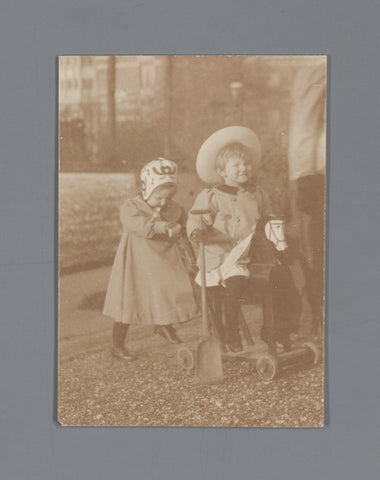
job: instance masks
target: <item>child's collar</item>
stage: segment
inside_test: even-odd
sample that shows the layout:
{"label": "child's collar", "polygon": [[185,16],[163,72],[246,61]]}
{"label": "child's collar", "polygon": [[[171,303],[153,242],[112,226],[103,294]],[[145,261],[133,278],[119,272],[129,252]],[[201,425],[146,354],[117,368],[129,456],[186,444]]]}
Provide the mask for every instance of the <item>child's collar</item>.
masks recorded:
{"label": "child's collar", "polygon": [[228,185],[224,184],[215,187],[216,189],[225,193],[233,195],[237,195],[238,191],[242,190],[254,192],[256,190],[256,186],[251,184],[248,184],[241,188]]}

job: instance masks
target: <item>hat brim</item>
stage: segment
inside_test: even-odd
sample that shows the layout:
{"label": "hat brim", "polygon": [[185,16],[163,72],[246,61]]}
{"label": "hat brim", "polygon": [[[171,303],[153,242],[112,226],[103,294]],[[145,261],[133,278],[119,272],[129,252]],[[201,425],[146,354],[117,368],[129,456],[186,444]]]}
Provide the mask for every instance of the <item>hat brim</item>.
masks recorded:
{"label": "hat brim", "polygon": [[196,167],[198,175],[205,183],[212,184],[217,184],[221,182],[221,178],[218,173],[216,165],[216,158],[218,153],[226,146],[233,143],[239,143],[246,147],[250,152],[252,160],[255,166],[259,165],[261,158],[261,148],[260,143],[255,133],[250,128],[239,126],[230,126],[217,131],[208,138],[202,145],[198,153],[196,161]]}

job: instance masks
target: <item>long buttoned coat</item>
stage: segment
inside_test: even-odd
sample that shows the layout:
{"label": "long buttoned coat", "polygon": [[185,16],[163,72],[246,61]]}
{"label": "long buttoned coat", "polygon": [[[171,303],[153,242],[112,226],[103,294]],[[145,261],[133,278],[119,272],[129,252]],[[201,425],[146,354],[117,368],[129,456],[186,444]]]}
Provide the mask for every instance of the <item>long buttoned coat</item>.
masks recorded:
{"label": "long buttoned coat", "polygon": [[[123,227],[123,232],[115,258],[108,286],[103,313],[108,316],[112,317],[118,322],[129,324],[150,324],[167,325],[186,321],[197,316],[197,306],[193,293],[193,289],[175,241],[163,235],[159,236],[153,233],[153,225],[157,220],[151,207],[142,198],[140,194],[132,199],[126,201],[120,208],[120,216]],[[184,210],[175,202],[171,200],[161,212],[161,220],[178,223],[184,220]]]}

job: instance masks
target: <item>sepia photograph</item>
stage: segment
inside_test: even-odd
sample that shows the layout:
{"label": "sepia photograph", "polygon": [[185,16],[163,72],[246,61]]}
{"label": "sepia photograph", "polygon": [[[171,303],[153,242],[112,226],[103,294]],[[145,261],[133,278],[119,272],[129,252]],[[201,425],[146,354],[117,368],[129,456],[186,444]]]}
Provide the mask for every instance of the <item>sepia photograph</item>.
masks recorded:
{"label": "sepia photograph", "polygon": [[327,56],[180,55],[59,56],[58,80],[58,150],[59,154],[58,203],[58,362],[57,417],[62,426],[269,427],[324,427],[324,358],[326,171],[326,118]]}

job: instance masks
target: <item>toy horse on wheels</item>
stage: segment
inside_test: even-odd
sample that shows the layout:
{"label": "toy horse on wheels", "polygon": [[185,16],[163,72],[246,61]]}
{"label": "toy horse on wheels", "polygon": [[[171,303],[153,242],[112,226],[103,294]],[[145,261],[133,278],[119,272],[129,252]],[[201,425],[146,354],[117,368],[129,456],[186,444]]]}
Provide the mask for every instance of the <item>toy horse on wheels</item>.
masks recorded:
{"label": "toy horse on wheels", "polygon": [[[293,262],[296,256],[294,251],[286,242],[284,229],[285,223],[283,218],[268,218],[259,221],[254,232],[235,246],[221,267],[219,274],[223,276],[240,257],[248,251],[252,260],[249,266],[251,290],[260,301],[263,313],[263,323],[261,335],[267,347],[265,353],[255,345],[242,312],[239,317],[239,325],[246,344],[242,352],[234,353],[228,352],[224,343],[223,326],[223,287],[208,289],[207,302],[203,293],[203,317],[209,318],[209,329],[220,343],[221,357],[226,360],[242,360],[254,364],[259,377],[264,381],[271,381],[278,376],[281,371],[298,366],[314,365],[319,361],[320,355],[317,346],[311,342],[292,344],[290,335],[297,330],[301,309],[301,300],[295,285],[289,265]],[[182,366],[189,370],[197,366],[197,352],[185,345],[178,350],[178,359]],[[199,277],[202,278],[203,292],[207,284],[207,276],[202,263]]]}

